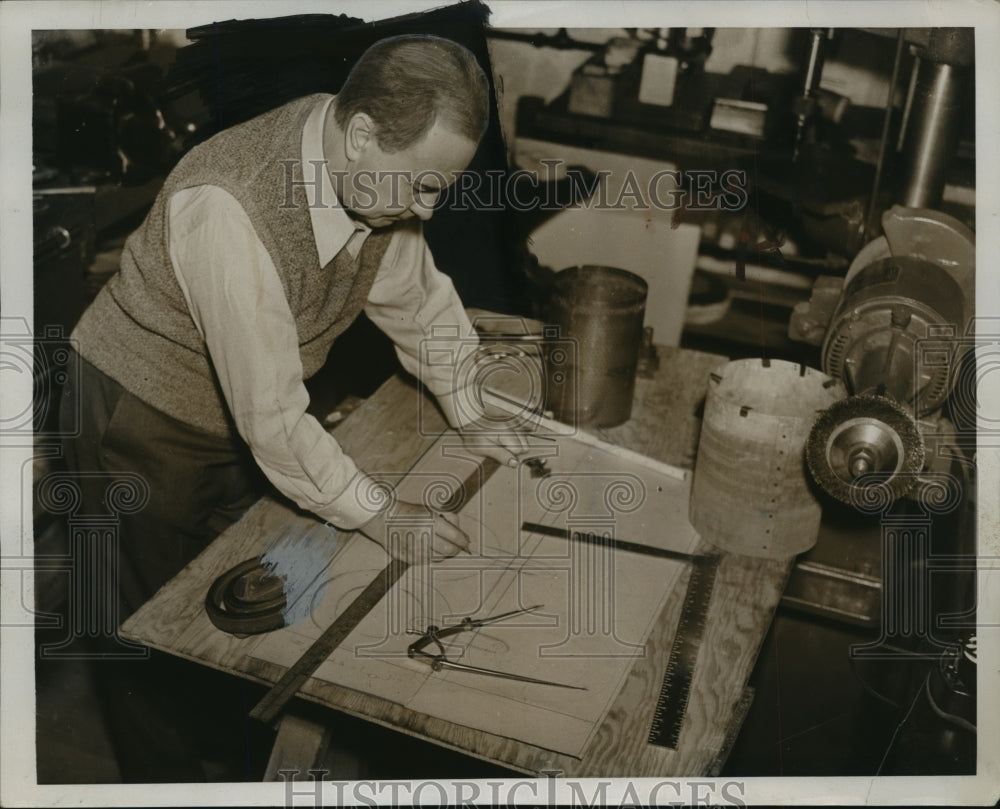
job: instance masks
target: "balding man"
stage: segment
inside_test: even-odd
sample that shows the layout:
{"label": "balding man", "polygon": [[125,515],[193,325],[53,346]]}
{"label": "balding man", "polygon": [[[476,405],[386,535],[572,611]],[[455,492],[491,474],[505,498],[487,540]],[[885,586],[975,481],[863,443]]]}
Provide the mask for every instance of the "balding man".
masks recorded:
{"label": "balding man", "polygon": [[[337,95],[309,95],[221,133],[189,152],[171,172],[145,221],[126,243],[120,269],[86,312],[73,334],[82,356],[82,377],[68,386],[66,404],[81,390],[84,432],[69,448],[71,466],[83,471],[136,471],[151,485],[149,506],[121,523],[124,611],[133,611],[253,501],[257,469],[291,500],[337,527],[360,530],[384,544],[384,513],[372,511],[371,480],[306,410],[309,400],[303,381],[321,368],[333,342],[363,310],[394,342],[403,367],[422,376],[453,426],[462,427],[463,412],[455,405],[451,368],[421,369],[418,346],[435,325],[458,326],[462,336],[471,329],[450,280],[437,270],[422,235],[422,220],[429,218],[442,191],[471,161],[488,120],[488,83],[472,53],[448,40],[424,36],[383,39],[363,54]],[[392,552],[418,561],[428,550],[447,557],[467,547],[469,539],[443,516],[435,515],[434,548],[395,548]],[[516,439],[489,452],[509,462],[521,447]],[[396,507],[416,516],[424,507],[403,502]]]}
{"label": "balding man", "polygon": [[[454,327],[466,339],[471,327],[450,280],[437,270],[421,231],[443,190],[471,161],[488,122],[487,78],[470,52],[449,40],[422,36],[385,38],[363,54],[337,95],[309,95],[220,133],[187,153],[170,173],[144,222],[126,243],[119,272],[104,287],[72,333],[82,359],[65,389],[63,417],[82,424],[79,435],[67,443],[67,463],[80,474],[85,510],[100,512],[104,493],[90,472],[139,474],[148,483],[150,502],[136,514],[121,516],[119,535],[119,619],[144,603],[260,495],[261,476],[303,508],[340,529],[357,529],[385,546],[385,518],[372,480],[306,410],[309,398],[303,382],[321,368],[334,341],[362,311],[393,340],[404,368],[421,375],[452,425],[461,428],[470,417],[456,403],[452,367],[421,368],[418,346],[439,325]],[[121,666],[100,675],[110,706],[126,780],[189,778],[182,744],[142,726],[171,722],[171,711],[156,707],[156,687],[132,688],[138,672]],[[403,516],[433,518],[433,548],[419,543],[387,550],[412,562],[466,550],[470,539],[445,517],[414,503],[396,503]],[[499,437],[483,453],[514,464],[522,445],[516,437]],[[160,688],[177,687],[161,677]]]}

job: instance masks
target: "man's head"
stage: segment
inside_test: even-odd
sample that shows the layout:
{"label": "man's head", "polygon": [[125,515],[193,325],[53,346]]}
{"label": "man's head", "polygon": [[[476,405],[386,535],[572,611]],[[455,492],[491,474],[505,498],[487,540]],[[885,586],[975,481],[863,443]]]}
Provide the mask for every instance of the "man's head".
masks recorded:
{"label": "man's head", "polygon": [[338,93],[333,111],[336,128],[332,145],[335,156],[342,156],[344,176],[337,193],[352,214],[377,228],[413,216],[429,218],[438,195],[471,160],[488,122],[488,83],[482,70],[469,50],[449,40],[428,36],[400,36],[379,41],[362,55]]}
{"label": "man's head", "polygon": [[388,154],[408,148],[425,136],[436,121],[443,123],[447,129],[475,143],[480,140],[488,122],[488,85],[485,75],[471,52],[450,40],[428,36],[398,36],[381,40],[369,48],[356,63],[338,94],[335,115],[340,129],[345,130],[352,116],[358,113],[368,114],[375,125],[378,144]]}

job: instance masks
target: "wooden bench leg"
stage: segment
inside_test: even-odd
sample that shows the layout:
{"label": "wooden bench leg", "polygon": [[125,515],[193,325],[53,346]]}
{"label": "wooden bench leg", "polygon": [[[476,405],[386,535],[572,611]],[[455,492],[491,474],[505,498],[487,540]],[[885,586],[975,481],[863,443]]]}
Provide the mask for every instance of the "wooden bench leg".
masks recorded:
{"label": "wooden bench leg", "polygon": [[278,730],[264,775],[263,781],[312,780],[309,770],[316,770],[316,780],[359,780],[366,777],[366,761],[354,751],[334,742],[333,729],[330,722],[322,722],[294,712],[286,712],[279,721]]}
{"label": "wooden bench leg", "polygon": [[[285,713],[279,721],[278,730],[264,775],[263,781],[306,780],[311,778],[308,771],[312,769],[321,769],[330,742],[331,732],[329,727],[293,713]],[[330,776],[318,774],[317,780],[323,780]]]}

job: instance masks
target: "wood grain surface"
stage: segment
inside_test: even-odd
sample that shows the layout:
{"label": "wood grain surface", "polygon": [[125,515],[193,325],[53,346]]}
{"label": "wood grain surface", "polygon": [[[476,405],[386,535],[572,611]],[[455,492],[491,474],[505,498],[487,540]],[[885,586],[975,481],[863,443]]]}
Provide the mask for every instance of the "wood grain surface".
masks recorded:
{"label": "wood grain surface", "polygon": [[[616,777],[695,776],[707,774],[720,753],[787,578],[791,563],[726,555],[719,568],[684,725],[677,751],[650,746],[646,742],[683,596],[683,586],[674,589],[647,643],[645,658],[637,660],[605,720],[580,759],[449,723],[357,691],[311,679],[299,694],[304,698],[527,774],[551,769],[576,777]],[[148,646],[262,683],[277,682],[284,668],[253,658],[252,653],[260,638],[236,638],[213,627],[204,609],[205,593],[216,577],[240,561],[260,554],[280,534],[314,522],[313,518],[286,504],[264,497],[122,626],[123,635]],[[660,346],[660,368],[653,379],[638,381],[632,419],[622,426],[598,432],[601,438],[677,466],[692,467],[697,442],[698,410],[707,388],[708,374],[726,361],[724,357]],[[419,393],[411,382],[394,376],[336,428],[334,435],[363,468],[385,472],[408,470],[446,426],[432,404],[423,400],[422,430],[417,430]],[[368,542],[363,536],[331,530],[330,555],[346,542]]]}

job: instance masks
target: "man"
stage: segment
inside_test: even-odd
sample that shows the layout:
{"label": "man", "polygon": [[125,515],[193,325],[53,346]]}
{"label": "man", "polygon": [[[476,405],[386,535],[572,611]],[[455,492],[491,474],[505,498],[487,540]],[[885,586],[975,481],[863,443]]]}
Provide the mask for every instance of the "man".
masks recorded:
{"label": "man", "polygon": [[[334,339],[362,310],[395,341],[403,366],[417,372],[419,345],[435,324],[457,325],[464,337],[471,329],[449,279],[436,270],[420,229],[447,183],[470,162],[488,120],[487,82],[472,54],[454,43],[430,37],[398,37],[380,41],[362,56],[337,96],[308,96],[221,133],[188,154],[171,173],[144,223],[126,244],[121,269],[86,312],[73,335],[84,362],[80,386],[86,432],[69,450],[77,468],[140,472],[150,483],[150,504],[123,525],[125,561],[142,570],[129,571],[127,608],[135,609],[240,511],[252,489],[242,445],[244,441],[257,466],[279,491],[335,526],[361,530],[377,542],[385,542],[384,513],[369,511],[371,481],[305,410],[309,400],[302,381],[320,368]],[[468,417],[455,403],[450,368],[423,375],[454,427]],[[435,514],[434,552],[450,556],[467,546],[468,539],[444,517]],[[179,536],[185,552],[157,547],[149,532]],[[508,462],[520,448],[516,442],[494,454]],[[130,525],[142,522],[142,537],[131,537]],[[402,511],[418,512],[423,506],[397,504]],[[418,547],[399,550],[416,559]]]}
{"label": "man", "polygon": [[[378,42],[361,57],[338,94],[304,97],[221,133],[189,152],[170,174],[144,222],[125,244],[120,272],[103,288],[72,334],[82,358],[79,376],[68,383],[63,408],[80,399],[82,431],[67,447],[69,466],[82,472],[137,473],[149,484],[149,504],[120,520],[120,619],[134,611],[258,497],[259,472],[290,499],[336,527],[358,530],[385,546],[385,513],[374,507],[373,482],[306,411],[308,395],[302,382],[321,367],[334,340],[362,310],[394,340],[403,367],[421,374],[453,427],[468,426],[471,417],[459,406],[451,368],[423,370],[418,347],[436,325],[456,326],[464,338],[471,328],[449,279],[436,270],[421,229],[446,185],[470,163],[488,121],[488,82],[471,53],[449,41],[431,37],[395,37]],[[470,539],[445,517],[415,503],[396,503],[400,513],[433,518],[432,544],[388,549],[413,562],[466,550]],[[517,437],[498,437],[484,453],[513,465],[523,448]],[[84,510],[100,511],[104,492],[83,474]]]}

